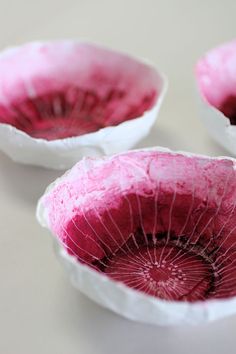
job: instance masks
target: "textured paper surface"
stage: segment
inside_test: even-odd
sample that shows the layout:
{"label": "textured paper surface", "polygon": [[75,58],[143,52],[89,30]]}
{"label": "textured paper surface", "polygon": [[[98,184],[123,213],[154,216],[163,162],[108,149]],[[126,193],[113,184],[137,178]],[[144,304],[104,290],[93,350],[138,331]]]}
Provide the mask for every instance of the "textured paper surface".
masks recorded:
{"label": "textured paper surface", "polygon": [[[75,257],[68,254],[62,245],[57,244],[56,250],[63,263],[74,286],[96,302],[130,319],[142,322],[163,325],[190,324],[199,324],[222,318],[232,314],[236,313],[236,296],[230,296],[227,298],[211,298],[193,302],[185,301],[175,301],[162,299],[154,297],[133,289],[120,282],[116,282],[107,276],[95,271],[88,266],[77,261]],[[204,200],[209,195],[209,206],[218,200],[218,207],[213,207],[213,213],[204,223],[200,229],[204,230],[213,222],[220,231],[224,228],[234,215],[235,205],[229,198],[233,197],[230,191],[231,185],[235,183],[234,171],[235,161],[229,158],[212,158],[186,153],[174,153],[167,149],[159,148],[145,149],[140,151],[158,152],[168,157],[184,159],[188,157],[187,161],[198,159],[203,166],[207,163],[212,168],[206,171],[206,180],[208,179],[207,175],[207,171],[209,171],[209,180],[216,178],[220,178],[217,183],[212,185],[208,191],[202,184],[200,175],[199,178],[199,185],[196,185],[198,195]],[[45,207],[45,201],[52,190],[56,190],[57,186],[62,185],[64,181],[74,180],[76,169],[71,172],[68,172],[62,177],[53,183],[47,190],[45,196],[39,202],[37,212],[37,217],[41,225],[55,231],[52,222],[51,217],[48,212],[48,207]],[[224,239],[220,241],[220,245],[230,238],[232,242],[229,247],[234,246],[233,232],[236,225],[232,224],[230,228],[227,232]],[[221,217],[221,223],[218,227],[216,218],[221,208],[225,207],[229,208],[224,220]],[[156,170],[157,175],[164,176],[168,187],[168,174],[163,175],[162,170]],[[79,200],[75,203],[83,209],[84,197]],[[85,159],[84,163],[88,173],[93,164],[85,163]],[[180,189],[182,184],[179,179],[180,174],[176,174],[177,181]],[[230,284],[234,284],[234,268],[232,264],[232,280]],[[204,217],[205,212],[204,208],[197,223]],[[224,163],[230,171],[230,174],[224,170]],[[55,222],[59,227],[57,232],[60,233],[60,222]],[[191,184],[190,178],[185,182]],[[220,186],[222,182],[224,186],[223,190]],[[227,248],[225,259],[228,257]],[[125,152],[119,156],[126,156]],[[97,165],[104,163],[98,161]],[[189,165],[190,172],[193,168]],[[81,173],[83,176],[83,171],[81,168]],[[194,173],[198,173],[197,168]],[[216,188],[213,192],[211,188]],[[169,188],[173,188],[172,184]],[[54,209],[54,213],[58,212]],[[228,268],[228,264],[224,270]]]}

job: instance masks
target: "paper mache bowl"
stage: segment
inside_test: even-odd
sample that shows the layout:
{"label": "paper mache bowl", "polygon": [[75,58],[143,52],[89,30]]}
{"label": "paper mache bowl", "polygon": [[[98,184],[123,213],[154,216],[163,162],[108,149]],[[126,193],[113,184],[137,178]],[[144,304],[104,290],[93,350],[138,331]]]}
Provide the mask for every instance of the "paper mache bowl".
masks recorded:
{"label": "paper mache bowl", "polygon": [[65,169],[70,167],[85,156],[96,156],[107,155],[124,151],[132,147],[149,133],[156,120],[166,89],[167,84],[163,74],[154,69],[151,65],[115,51],[93,44],[69,40],[49,42],[34,42],[0,52],[0,149],[17,162],[42,166],[57,169]]}
{"label": "paper mache bowl", "polygon": [[132,151],[101,158],[84,158],[63,176],[50,185],[39,201],[37,209],[37,217],[40,224],[50,230],[57,245],[57,252],[74,286],[97,303],[127,318],[141,322],[166,326],[182,324],[200,324],[222,318],[236,313],[236,186],[235,159],[224,157],[215,158],[182,152],[175,152],[162,148],[154,148]]}
{"label": "paper mache bowl", "polygon": [[224,44],[211,50],[202,57],[197,63],[195,72],[198,89],[201,112],[200,116],[210,134],[217,142],[231,153],[231,154],[236,155],[236,39],[234,41]]}

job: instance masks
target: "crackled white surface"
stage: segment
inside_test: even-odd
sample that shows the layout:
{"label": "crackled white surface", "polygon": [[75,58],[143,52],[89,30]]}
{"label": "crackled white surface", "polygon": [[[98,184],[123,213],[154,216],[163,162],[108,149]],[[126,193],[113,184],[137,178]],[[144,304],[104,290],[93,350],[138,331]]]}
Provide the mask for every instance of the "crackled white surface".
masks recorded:
{"label": "crackled white surface", "polygon": [[[236,320],[235,316],[206,326],[165,329],[154,326],[138,324],[120,317],[89,300],[72,287],[52,249],[51,237],[42,231],[35,219],[35,203],[47,185],[62,173],[15,164],[0,152],[0,211],[1,215],[0,260],[1,291],[0,300],[0,353],[19,354],[132,354],[155,353],[176,354],[235,354],[236,340],[235,334]],[[219,2],[208,0],[199,2],[186,0],[175,1],[149,0],[91,1],[72,0],[62,1],[7,1],[0,0],[0,17],[1,23],[0,46],[12,45],[35,39],[71,37],[92,40],[141,57],[147,57],[169,76],[169,91],[160,114],[158,124],[151,135],[140,146],[159,144],[172,148],[213,155],[225,155],[225,151],[214,144],[198,118],[195,99],[193,67],[197,59],[210,48],[235,36],[235,20],[236,4],[234,0]]]}

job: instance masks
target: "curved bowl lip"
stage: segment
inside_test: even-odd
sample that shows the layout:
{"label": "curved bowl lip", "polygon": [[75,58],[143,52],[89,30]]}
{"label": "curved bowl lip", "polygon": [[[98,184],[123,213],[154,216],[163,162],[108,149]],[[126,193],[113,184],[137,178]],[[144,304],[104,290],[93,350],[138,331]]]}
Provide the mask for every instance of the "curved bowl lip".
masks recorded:
{"label": "curved bowl lip", "polygon": [[[133,55],[128,54],[122,51],[112,49],[102,45],[87,40],[73,39],[58,39],[56,40],[40,40],[27,42],[20,45],[4,48],[0,53],[0,58],[17,53],[18,50],[23,47],[28,45],[39,46],[43,44],[60,43],[68,44],[67,43],[80,45],[87,44],[95,48],[98,48],[106,50],[115,55],[118,54],[124,55],[132,60],[148,66],[156,73],[160,80],[161,84],[161,88],[159,94],[156,99],[154,104],[150,109],[145,111],[142,115],[134,118],[128,121],[134,121],[141,118],[145,117],[149,113],[161,107],[163,100],[168,89],[168,82],[167,75],[160,70],[153,64],[148,60],[143,58],[139,58]],[[88,138],[88,137],[92,138],[96,137],[96,134],[102,131],[105,131],[109,129],[118,127],[123,124],[127,121],[124,121],[116,125],[107,126],[107,127],[99,129],[97,131],[89,133],[71,137],[60,139],[49,140],[41,138],[35,138],[23,131],[9,124],[3,123],[0,122],[0,129],[2,127],[11,131],[16,135],[20,136],[21,138],[30,142],[37,145],[42,145],[63,150],[72,150],[78,146],[83,145],[83,140]],[[88,146],[98,145],[94,142]],[[86,141],[84,145],[88,145]]]}
{"label": "curved bowl lip", "polygon": [[223,48],[232,44],[235,44],[235,53],[236,51],[236,38],[233,39],[223,43],[221,43],[209,49],[200,57],[198,59],[195,65],[194,72],[195,80],[197,88],[198,96],[199,94],[200,98],[204,104],[205,105],[215,114],[216,114],[224,120],[225,124],[227,127],[231,127],[232,131],[236,133],[236,125],[232,125],[229,118],[222,112],[207,100],[207,99],[201,88],[199,76],[198,78],[198,67],[202,60],[207,57],[210,53],[216,50]]}
{"label": "curved bowl lip", "polygon": [[[75,256],[69,254],[63,246],[58,241],[58,240],[49,227],[48,220],[43,203],[44,196],[46,195],[65,178],[70,171],[69,168],[62,176],[58,178],[47,187],[44,193],[38,201],[36,209],[36,218],[41,226],[48,229],[52,237],[60,247],[60,253],[62,257],[79,269],[83,270],[92,275],[98,279],[102,279],[103,282],[110,282],[115,287],[121,289],[123,293],[137,296],[144,301],[148,301],[154,304],[166,304],[174,306],[178,306],[182,309],[189,307],[197,309],[200,307],[208,305],[213,306],[223,305],[230,302],[236,302],[236,296],[232,296],[227,298],[217,299],[208,299],[201,301],[190,302],[186,301],[177,301],[160,299],[141,292],[129,287],[123,283],[118,281],[115,281],[102,273],[99,273],[87,265],[79,262]],[[206,158],[210,160],[220,161],[223,160],[228,160],[233,162],[233,167],[236,171],[236,159],[228,156],[217,156],[217,157],[183,151],[178,150],[174,151],[168,148],[157,146],[132,150],[132,152],[151,151],[156,151],[162,153],[168,153],[172,155],[177,155],[179,154],[183,156],[197,158]],[[126,154],[127,151],[104,157],[107,159]],[[84,157],[83,160],[88,158]],[[205,306],[203,310],[206,310]]]}

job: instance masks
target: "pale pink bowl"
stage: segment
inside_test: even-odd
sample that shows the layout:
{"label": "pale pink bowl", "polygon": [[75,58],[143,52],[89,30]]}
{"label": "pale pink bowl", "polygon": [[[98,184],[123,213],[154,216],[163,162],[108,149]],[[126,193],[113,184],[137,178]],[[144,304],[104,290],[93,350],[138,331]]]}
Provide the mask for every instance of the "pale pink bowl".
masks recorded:
{"label": "pale pink bowl", "polygon": [[47,227],[58,241],[58,252],[64,263],[74,285],[96,302],[128,318],[149,323],[167,325],[190,323],[195,324],[214,320],[236,312],[236,183],[235,160],[228,158],[212,158],[184,153],[176,153],[165,149],[157,148],[129,152],[102,159],[87,158],[76,165],[61,178],[51,185],[38,203],[37,216],[41,225]]}
{"label": "pale pink bowl", "polygon": [[152,66],[123,54],[92,44],[67,40],[63,41],[30,43],[19,47],[6,50],[0,54],[0,148],[13,159],[20,162],[54,168],[64,169],[70,167],[84,156],[99,156],[125,150],[134,146],[137,142],[148,134],[156,119],[166,88],[166,81],[161,73],[157,72]]}
{"label": "pale pink bowl", "polygon": [[236,155],[236,39],[234,41],[224,44],[211,50],[202,57],[198,62],[196,66],[196,78],[200,100],[201,109],[200,116],[212,137],[232,154]]}

